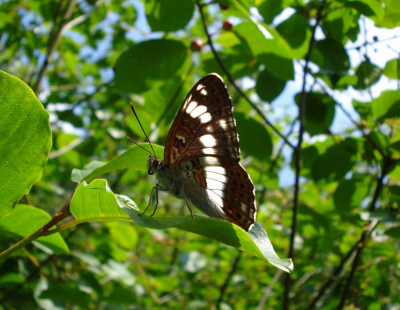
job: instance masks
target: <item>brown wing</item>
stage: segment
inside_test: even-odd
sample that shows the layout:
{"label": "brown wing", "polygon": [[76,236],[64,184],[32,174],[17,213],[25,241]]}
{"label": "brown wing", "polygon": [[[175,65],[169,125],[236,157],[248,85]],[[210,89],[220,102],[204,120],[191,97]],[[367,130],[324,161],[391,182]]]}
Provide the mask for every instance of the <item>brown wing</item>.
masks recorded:
{"label": "brown wing", "polygon": [[223,218],[239,226],[247,231],[251,229],[255,222],[257,211],[255,201],[255,189],[250,177],[243,167],[235,159],[227,157],[215,157],[205,156],[190,159],[180,162],[179,167],[185,177],[194,181],[206,190],[208,201],[200,198],[189,190],[186,194],[196,207],[210,216]]}
{"label": "brown wing", "polygon": [[240,159],[240,153],[237,133],[235,123],[232,112],[233,110],[231,100],[221,77],[217,74],[213,73],[206,76],[197,82],[186,97],[172,125],[167,138],[164,154],[164,165],[178,166],[180,162],[189,158],[197,157],[207,155],[219,157],[229,157],[235,159],[238,163]]}

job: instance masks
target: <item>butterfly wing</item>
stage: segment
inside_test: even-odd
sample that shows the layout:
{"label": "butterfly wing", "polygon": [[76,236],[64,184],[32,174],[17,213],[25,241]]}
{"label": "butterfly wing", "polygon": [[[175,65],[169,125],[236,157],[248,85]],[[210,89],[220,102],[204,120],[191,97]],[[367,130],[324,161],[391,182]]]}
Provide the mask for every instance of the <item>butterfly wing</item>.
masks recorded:
{"label": "butterfly wing", "polygon": [[207,155],[218,156],[225,156],[235,158],[238,162],[240,159],[240,152],[235,123],[232,112],[232,103],[222,78],[218,75],[213,73],[206,76],[196,83],[185,99],[172,125],[167,138],[163,163],[166,165],[178,166],[179,162],[188,158]]}
{"label": "butterfly wing", "polygon": [[187,95],[177,115],[168,135],[166,145],[163,164],[181,172],[181,180],[187,197],[195,206],[208,215],[225,219],[236,224],[245,230],[249,230],[255,222],[256,214],[255,195],[254,186],[248,174],[240,164],[240,157],[239,140],[233,115],[232,103],[222,78],[215,73],[206,76],[197,83]]}
{"label": "butterfly wing", "polygon": [[[255,201],[255,189],[250,177],[242,165],[233,158],[227,157],[202,156],[202,157],[193,158],[180,162],[179,167],[183,178],[181,178],[186,197],[198,208],[203,212],[212,217],[216,217],[225,219],[239,226],[247,231],[254,225],[257,211]],[[195,188],[190,184],[196,184],[200,185],[201,189]]]}

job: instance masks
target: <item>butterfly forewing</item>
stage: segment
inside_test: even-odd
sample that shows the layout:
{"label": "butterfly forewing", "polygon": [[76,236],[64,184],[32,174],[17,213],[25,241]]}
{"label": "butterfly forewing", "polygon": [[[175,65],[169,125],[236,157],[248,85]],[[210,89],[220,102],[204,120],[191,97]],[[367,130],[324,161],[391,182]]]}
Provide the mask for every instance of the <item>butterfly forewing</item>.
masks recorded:
{"label": "butterfly forewing", "polygon": [[200,80],[192,89],[186,97],[177,115],[168,135],[164,156],[164,165],[170,165],[177,166],[179,162],[188,158],[207,155],[230,157],[240,160],[240,152],[235,123],[232,112],[232,103],[222,78],[216,74],[210,74]]}

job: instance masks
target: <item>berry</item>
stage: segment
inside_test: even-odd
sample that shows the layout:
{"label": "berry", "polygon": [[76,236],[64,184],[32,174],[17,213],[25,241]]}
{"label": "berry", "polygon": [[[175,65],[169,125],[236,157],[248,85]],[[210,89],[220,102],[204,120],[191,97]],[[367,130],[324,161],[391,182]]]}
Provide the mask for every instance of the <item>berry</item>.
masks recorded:
{"label": "berry", "polygon": [[192,51],[201,51],[203,47],[203,43],[199,40],[198,39],[194,39],[193,41],[192,39],[191,45],[190,47]]}

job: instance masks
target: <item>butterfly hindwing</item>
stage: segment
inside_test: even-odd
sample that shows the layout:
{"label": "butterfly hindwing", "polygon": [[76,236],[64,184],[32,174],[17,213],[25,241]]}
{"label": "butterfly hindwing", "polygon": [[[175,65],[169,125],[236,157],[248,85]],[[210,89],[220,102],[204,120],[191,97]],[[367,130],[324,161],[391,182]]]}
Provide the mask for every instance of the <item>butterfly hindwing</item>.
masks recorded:
{"label": "butterfly hindwing", "polygon": [[239,161],[240,159],[240,152],[237,133],[235,123],[232,112],[232,104],[225,85],[220,77],[216,74],[210,74],[200,80],[187,95],[175,119],[167,138],[166,147],[164,153],[164,165],[170,165],[177,166],[180,161],[190,158],[207,155],[232,157]]}
{"label": "butterfly hindwing", "polygon": [[254,186],[249,176],[245,170],[235,159],[227,157],[216,157],[207,156],[189,159],[180,163],[179,167],[181,170],[182,176],[195,182],[203,188],[209,201],[197,198],[198,194],[194,191],[188,191],[186,194],[187,198],[194,202],[197,207],[205,213],[211,216],[217,214],[231,222],[241,227],[247,231],[254,224],[256,216],[255,193]]}

